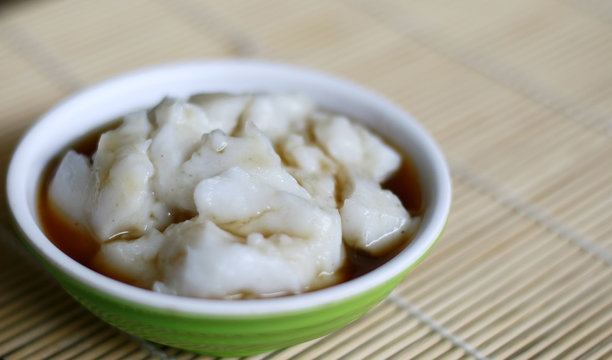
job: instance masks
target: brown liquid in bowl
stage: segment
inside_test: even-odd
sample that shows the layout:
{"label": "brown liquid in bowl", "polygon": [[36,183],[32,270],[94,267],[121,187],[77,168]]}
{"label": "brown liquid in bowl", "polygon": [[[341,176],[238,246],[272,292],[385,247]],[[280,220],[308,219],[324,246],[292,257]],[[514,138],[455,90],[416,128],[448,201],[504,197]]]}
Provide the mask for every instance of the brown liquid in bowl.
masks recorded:
{"label": "brown liquid in bowl", "polygon": [[[45,169],[40,186],[38,202],[39,215],[43,230],[48,238],[62,251],[83,265],[93,270],[120,281],[135,285],[120,276],[112,270],[94,263],[93,259],[100,247],[99,243],[82,227],[64,216],[51,201],[48,194],[50,184],[61,159],[65,152],[61,152]],[[425,206],[423,202],[418,176],[415,168],[408,157],[404,156],[401,166],[391,178],[382,184],[384,188],[393,192],[401,201],[412,217],[423,215]],[[399,246],[383,256],[373,256],[361,251],[347,247],[345,262],[339,271],[341,282],[348,281],[364,274],[378,267],[395,256],[409,244],[413,237],[411,233]],[[104,132],[111,129],[118,124],[113,124],[86,135],[68,148],[86,155],[93,155],[96,149],[100,135]]]}

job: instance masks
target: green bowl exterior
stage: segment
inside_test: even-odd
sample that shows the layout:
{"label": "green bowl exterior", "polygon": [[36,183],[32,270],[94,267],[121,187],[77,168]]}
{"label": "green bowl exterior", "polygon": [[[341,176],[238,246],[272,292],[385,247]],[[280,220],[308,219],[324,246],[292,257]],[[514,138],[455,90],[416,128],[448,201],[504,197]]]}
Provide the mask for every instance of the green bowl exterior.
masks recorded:
{"label": "green bowl exterior", "polygon": [[110,324],[126,332],[150,341],[206,355],[226,357],[235,357],[253,355],[283,348],[321,337],[345,326],[361,316],[385,298],[399,283],[429,252],[441,236],[443,230],[427,252],[400,274],[378,286],[355,296],[315,308],[285,313],[231,317],[185,313],[178,310],[152,308],[111,296],[78,281],[63,272],[44,259],[32,249],[30,249],[42,262],[68,293],[93,313]]}
{"label": "green bowl exterior", "polygon": [[343,327],[364,314],[371,308],[385,298],[388,294],[401,280],[399,276],[365,294],[329,305],[303,311],[279,314],[233,317],[218,317],[207,315],[190,314],[147,308],[137,304],[127,303],[118,299],[109,298],[65,277],[60,280],[68,292],[92,312],[109,323],[124,331],[147,340],[211,356],[234,357],[253,355],[294,345],[323,336]]}

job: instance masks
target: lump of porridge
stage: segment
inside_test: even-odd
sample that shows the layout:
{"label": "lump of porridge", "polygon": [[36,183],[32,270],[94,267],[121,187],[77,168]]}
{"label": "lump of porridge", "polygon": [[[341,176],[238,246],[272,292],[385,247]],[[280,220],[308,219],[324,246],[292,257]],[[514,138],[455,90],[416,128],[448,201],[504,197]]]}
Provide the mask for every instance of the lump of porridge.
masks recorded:
{"label": "lump of porridge", "polygon": [[364,127],[342,116],[318,110],[310,99],[300,94],[200,94],[186,100],[166,99],[150,111],[141,111],[125,116],[119,126],[101,135],[97,149],[91,158],[71,150],[63,157],[50,184],[49,197],[61,212],[88,232],[100,245],[93,261],[140,286],[164,293],[207,298],[259,297],[300,293],[336,283],[338,270],[345,260],[347,246],[379,257],[396,247],[414,227],[415,222],[395,194],[380,187],[399,167],[402,159],[396,151]]}

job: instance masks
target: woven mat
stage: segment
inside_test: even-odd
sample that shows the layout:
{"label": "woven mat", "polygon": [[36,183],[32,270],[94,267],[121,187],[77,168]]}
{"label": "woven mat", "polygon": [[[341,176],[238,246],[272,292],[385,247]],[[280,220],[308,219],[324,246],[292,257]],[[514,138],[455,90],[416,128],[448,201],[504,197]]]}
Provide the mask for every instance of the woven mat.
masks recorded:
{"label": "woven mat", "polygon": [[[449,161],[454,183],[453,207],[446,234],[424,262],[411,272],[392,295],[360,320],[329,336],[252,359],[381,358],[405,359],[612,358],[612,3],[605,0],[536,0],[494,1],[479,0],[383,1],[200,1],[194,0],[120,1],[32,0],[0,2],[0,155],[2,174],[17,138],[32,121],[65,96],[92,83],[135,68],[172,61],[225,57],[254,57],[283,61],[315,68],[348,78],[386,95],[417,117],[439,142]],[[0,357],[7,359],[66,358],[207,359],[196,355],[136,339],[96,319],[61,290],[25,254],[14,239],[3,204],[0,238]]]}

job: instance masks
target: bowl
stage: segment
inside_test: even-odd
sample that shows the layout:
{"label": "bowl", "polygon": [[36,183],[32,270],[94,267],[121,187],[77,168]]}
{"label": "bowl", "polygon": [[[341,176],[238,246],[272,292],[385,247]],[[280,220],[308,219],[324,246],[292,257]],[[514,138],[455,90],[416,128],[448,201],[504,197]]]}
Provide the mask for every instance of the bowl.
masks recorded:
{"label": "bowl", "polygon": [[[117,77],[86,89],[69,98],[42,116],[24,136],[13,155],[8,172],[7,185],[9,205],[17,228],[23,241],[68,293],[101,319],[131,334],[155,342],[203,354],[219,356],[246,356],[286,347],[322,336],[345,326],[365,313],[389,294],[413,267],[417,265],[430,250],[442,233],[449,213],[451,190],[448,168],[440,151],[430,136],[412,117],[384,98],[350,82],[317,71],[281,64],[261,61],[220,60],[171,64],[140,70]],[[132,111],[153,106],[166,96],[185,97],[198,92],[274,92],[298,90],[312,97],[320,107],[345,114],[364,123],[396,144],[412,159],[418,174],[426,209],[414,240],[400,253],[380,267],[353,280],[317,291],[287,297],[232,301],[189,298],[157,293],[128,285],[104,276],[80,264],[55,247],[42,231],[37,206],[38,191],[43,171],[51,159],[75,139],[109,121]]]}

